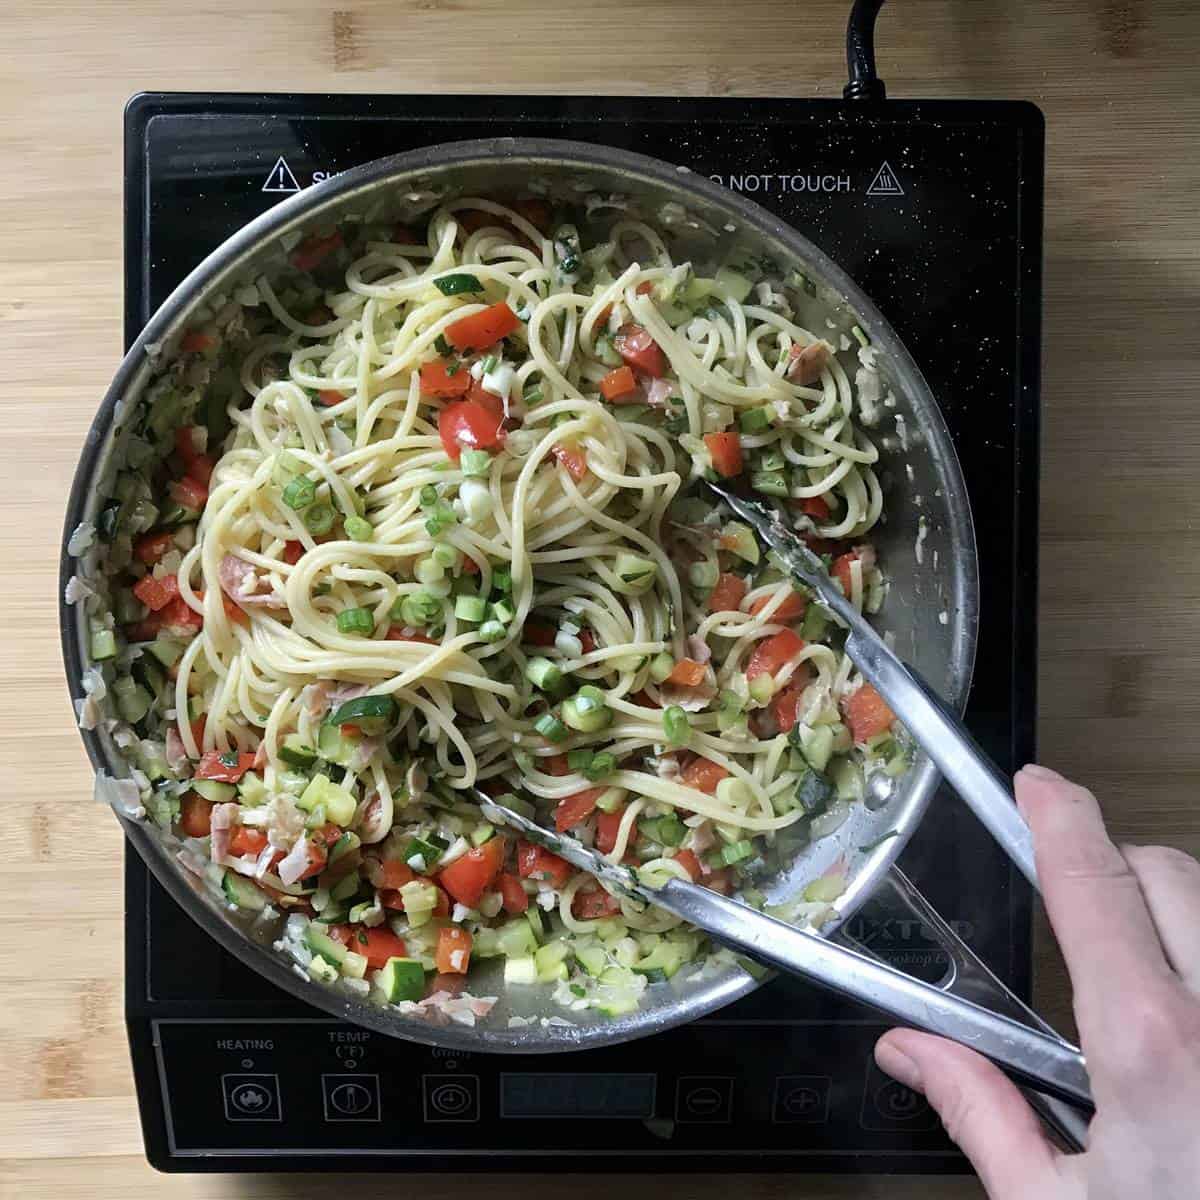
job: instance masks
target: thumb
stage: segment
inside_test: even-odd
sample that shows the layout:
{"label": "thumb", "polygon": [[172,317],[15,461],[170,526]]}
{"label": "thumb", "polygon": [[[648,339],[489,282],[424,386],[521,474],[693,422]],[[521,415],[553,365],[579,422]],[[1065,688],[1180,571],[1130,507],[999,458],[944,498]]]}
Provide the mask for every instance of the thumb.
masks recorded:
{"label": "thumb", "polygon": [[992,1200],[1012,1200],[1067,1195],[1057,1173],[1058,1151],[1052,1146],[1019,1090],[997,1067],[972,1050],[942,1038],[908,1029],[893,1029],[877,1042],[874,1056],[880,1069],[910,1088],[923,1093],[953,1139],[968,1157]]}

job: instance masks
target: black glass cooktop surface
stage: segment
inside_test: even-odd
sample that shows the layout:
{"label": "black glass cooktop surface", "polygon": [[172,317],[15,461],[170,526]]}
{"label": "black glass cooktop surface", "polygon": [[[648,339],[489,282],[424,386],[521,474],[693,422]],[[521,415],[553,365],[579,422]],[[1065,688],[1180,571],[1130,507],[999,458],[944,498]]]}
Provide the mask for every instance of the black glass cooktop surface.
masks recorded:
{"label": "black glass cooktop surface", "polygon": [[[967,723],[1000,766],[1009,770],[1032,757],[1034,720],[1040,276],[1043,130],[1040,112],[1023,103],[891,101],[879,107],[810,100],[182,95],[135,97],[126,112],[126,335],[130,340],[179,280],[225,237],[287,195],[372,158],[431,144],[505,134],[563,137],[624,147],[690,168],[773,209],[836,259],[873,298],[908,346],[943,408],[967,479],[980,547],[982,628]],[[393,1040],[334,1021],[265,983],[208,939],[130,856],[127,863],[127,1017],[148,1157],[165,1170],[414,1169],[947,1172],[967,1169],[924,1101],[876,1071],[870,1049],[883,1026],[873,1014],[791,981],[777,980],[709,1019],[629,1045],[544,1057],[465,1055]],[[973,817],[952,797],[938,796],[935,813],[905,850],[900,864],[966,940],[1015,991],[1028,994],[1030,963],[1030,892]],[[913,921],[870,903],[853,923],[852,934],[891,961],[931,979],[940,975],[939,955]]]}

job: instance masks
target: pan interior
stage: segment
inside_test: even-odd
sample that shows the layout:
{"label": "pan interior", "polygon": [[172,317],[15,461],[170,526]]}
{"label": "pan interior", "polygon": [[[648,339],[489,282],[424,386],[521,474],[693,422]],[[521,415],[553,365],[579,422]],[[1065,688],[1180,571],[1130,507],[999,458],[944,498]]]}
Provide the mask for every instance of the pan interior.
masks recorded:
{"label": "pan interior", "polygon": [[[759,207],[679,169],[639,156],[582,144],[504,140],[431,148],[359,168],[289,201],[249,226],[203,263],[167,301],[127,356],[89,435],[68,509],[67,534],[96,516],[105,483],[120,463],[130,413],[198,308],[280,266],[300,235],[344,221],[403,222],[453,197],[500,195],[526,189],[566,193],[599,209],[617,206],[673,233],[677,260],[717,261],[732,247],[800,269],[815,286],[801,321],[827,338],[851,378],[868,369],[879,381],[879,421],[870,433],[882,452],[879,473],[885,496],[884,520],[872,533],[891,586],[876,625],[945,698],[961,707],[969,680],[977,610],[975,551],[965,489],[946,428],[925,382],[883,317],[845,274],[817,248]],[[637,1012],[617,1018],[563,1011],[550,1000],[550,987],[504,988],[500,959],[486,961],[470,983],[474,994],[500,997],[491,1015],[473,1029],[382,1009],[307,980],[272,945],[279,931],[226,906],[211,889],[176,865],[176,847],[152,825],[123,818],[131,840],[159,879],[208,931],[255,970],[311,1004],[391,1035],[456,1047],[525,1052],[596,1045],[642,1036],[710,1012],[753,989],[759,980],[733,962],[713,963],[648,989]],[[801,848],[778,875],[761,882],[772,903],[782,902],[837,862],[846,864],[849,882],[827,931],[854,912],[916,827],[937,781],[931,763],[922,757],[886,791],[879,791],[832,835]],[[84,613],[63,608],[64,649],[74,697],[81,697],[86,641]],[[95,766],[118,778],[129,770],[109,735],[100,728],[83,734]],[[88,553],[78,561],[64,551],[64,582],[78,570],[91,575]]]}

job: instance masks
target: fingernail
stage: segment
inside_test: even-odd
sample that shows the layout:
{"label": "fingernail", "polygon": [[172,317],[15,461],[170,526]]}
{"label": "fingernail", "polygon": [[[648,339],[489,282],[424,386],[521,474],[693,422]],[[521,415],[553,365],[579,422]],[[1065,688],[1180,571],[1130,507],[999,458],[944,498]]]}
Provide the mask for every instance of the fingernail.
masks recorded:
{"label": "fingernail", "polygon": [[875,1056],[878,1066],[887,1074],[914,1091],[923,1091],[923,1082],[920,1070],[915,1061],[885,1040],[876,1044]]}
{"label": "fingernail", "polygon": [[1051,782],[1059,782],[1064,781],[1064,777],[1052,769],[1036,763],[1027,764],[1021,768],[1021,773],[1033,778]]}

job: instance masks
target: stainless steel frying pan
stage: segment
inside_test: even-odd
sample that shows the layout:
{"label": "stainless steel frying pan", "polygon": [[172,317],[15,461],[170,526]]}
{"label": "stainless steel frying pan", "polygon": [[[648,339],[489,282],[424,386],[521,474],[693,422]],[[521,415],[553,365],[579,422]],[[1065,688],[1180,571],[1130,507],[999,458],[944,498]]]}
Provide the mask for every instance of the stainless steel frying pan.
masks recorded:
{"label": "stainless steel frying pan", "polygon": [[[497,195],[537,187],[569,192],[595,205],[619,204],[674,232],[697,260],[717,258],[733,246],[799,268],[817,287],[802,321],[836,345],[852,378],[859,368],[857,340],[847,336],[855,325],[868,334],[884,389],[880,423],[870,432],[881,449],[886,521],[873,533],[892,584],[878,625],[893,636],[895,647],[950,704],[962,710],[972,670],[978,612],[976,549],[966,490],[948,432],[924,378],[879,311],[844,272],[812,243],[767,211],[682,168],[611,148],[564,141],[503,138],[431,147],[368,164],[290,198],[240,231],[204,260],[158,310],[124,359],[89,432],[68,503],[61,571],[63,588],[76,571],[88,571],[88,553],[77,559],[65,547],[79,523],[95,519],[119,459],[124,421],[199,308],[285,263],[287,250],[302,234],[348,220],[403,220],[450,196]],[[614,1019],[591,1013],[566,1013],[551,1002],[549,987],[504,988],[499,959],[484,963],[471,981],[474,994],[500,997],[491,1015],[473,1028],[379,1008],[301,977],[272,945],[277,933],[230,908],[175,862],[174,849],[155,828],[120,815],[130,841],[168,892],[223,946],[272,983],[327,1012],[386,1034],[466,1050],[524,1053],[575,1049],[637,1038],[700,1017],[750,992],[761,982],[737,966],[687,973],[648,989],[638,1012]],[[835,934],[870,895],[887,895],[941,939],[951,966],[943,986],[1036,1021],[956,938],[892,866],[925,813],[938,784],[935,768],[921,756],[889,792],[877,792],[833,834],[808,846],[766,890],[774,903],[792,895],[843,856],[848,865],[848,884],[826,933]],[[72,697],[83,697],[82,674],[88,665],[86,620],[80,608],[63,603],[60,614],[64,654]],[[95,769],[120,778],[129,769],[104,727],[82,733]]]}

